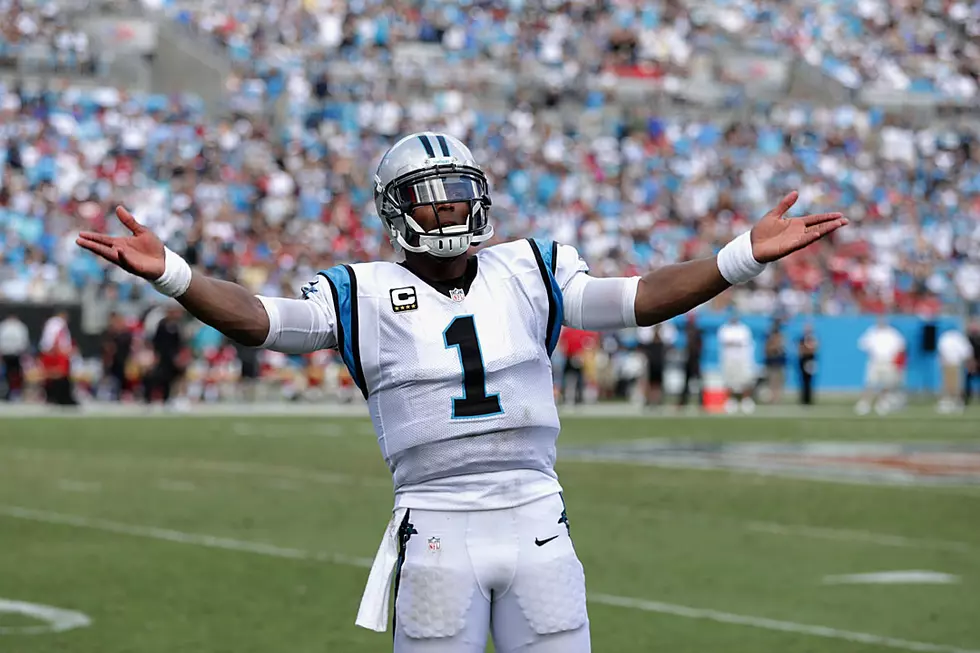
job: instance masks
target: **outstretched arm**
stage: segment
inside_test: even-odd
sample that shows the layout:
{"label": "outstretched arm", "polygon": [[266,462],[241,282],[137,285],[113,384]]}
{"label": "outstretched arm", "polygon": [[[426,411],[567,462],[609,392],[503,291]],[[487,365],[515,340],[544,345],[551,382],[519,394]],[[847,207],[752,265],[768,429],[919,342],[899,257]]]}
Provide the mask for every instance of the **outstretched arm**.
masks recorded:
{"label": "outstretched arm", "polygon": [[93,232],[81,232],[76,240],[77,244],[125,270],[152,283],[162,292],[172,295],[194,316],[242,345],[254,347],[260,346],[289,353],[303,353],[333,346],[335,342],[333,309],[322,302],[293,299],[257,297],[237,284],[190,272],[185,261],[167,250],[156,236],[137,221],[126,209],[118,207],[115,214],[132,235],[125,237],[113,237]]}
{"label": "outstretched arm", "polygon": [[764,264],[778,260],[813,243],[848,223],[841,213],[827,213],[795,218],[784,218],[785,214],[798,199],[798,193],[794,191],[787,195],[753,227],[747,239],[734,241],[728,247],[736,248],[734,253],[721,253],[715,257],[665,266],[646,274],[640,279],[635,300],[635,311],[637,323],[642,326],[652,325],[682,314],[713,298],[735,283],[740,282],[739,275],[750,276],[756,266],[759,272]]}
{"label": "outstretched arm", "polygon": [[758,222],[750,232],[732,241],[718,256],[660,267],[639,278],[593,278],[582,272],[584,265],[568,279],[562,288],[564,295],[564,323],[569,326],[591,330],[604,330],[656,324],[687,312],[713,298],[734,284],[746,281],[762,271],[766,263],[778,260],[807,246],[847,224],[848,220],[839,213],[828,213],[788,219],[783,217],[799,196],[793,191]]}

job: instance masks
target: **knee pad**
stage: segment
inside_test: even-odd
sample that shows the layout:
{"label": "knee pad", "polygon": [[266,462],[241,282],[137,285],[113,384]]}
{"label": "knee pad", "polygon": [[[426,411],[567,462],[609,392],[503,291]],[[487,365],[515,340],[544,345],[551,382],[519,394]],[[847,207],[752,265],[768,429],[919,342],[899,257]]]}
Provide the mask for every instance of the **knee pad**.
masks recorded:
{"label": "knee pad", "polygon": [[511,588],[524,615],[535,633],[544,635],[575,630],[587,623],[585,579],[583,566],[573,552],[543,563],[532,565],[520,570]]}
{"label": "knee pad", "polygon": [[395,608],[398,627],[410,638],[421,639],[452,637],[464,629],[475,589],[475,582],[471,573],[429,565],[406,563],[402,569]]}

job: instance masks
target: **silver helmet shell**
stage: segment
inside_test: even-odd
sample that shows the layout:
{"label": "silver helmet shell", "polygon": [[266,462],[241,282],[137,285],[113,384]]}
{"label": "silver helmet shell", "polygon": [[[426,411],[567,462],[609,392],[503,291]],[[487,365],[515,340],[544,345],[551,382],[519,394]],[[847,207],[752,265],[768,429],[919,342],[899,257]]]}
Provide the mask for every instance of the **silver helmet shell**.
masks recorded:
{"label": "silver helmet shell", "polygon": [[[490,201],[486,176],[477,164],[470,150],[459,140],[444,133],[421,132],[404,137],[389,149],[382,158],[375,176],[375,206],[395,249],[449,258],[465,253],[471,245],[480,243],[492,237],[493,229],[489,222]],[[465,225],[438,225],[437,205],[452,202],[469,202],[470,210]],[[437,229],[426,231],[412,217],[412,211],[419,206],[431,206],[436,215]]]}

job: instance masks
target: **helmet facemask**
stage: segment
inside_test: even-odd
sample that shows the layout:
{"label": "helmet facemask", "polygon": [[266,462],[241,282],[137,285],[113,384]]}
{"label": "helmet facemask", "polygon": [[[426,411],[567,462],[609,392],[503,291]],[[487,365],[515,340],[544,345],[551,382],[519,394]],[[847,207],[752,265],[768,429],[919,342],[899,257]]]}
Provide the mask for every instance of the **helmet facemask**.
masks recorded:
{"label": "helmet facemask", "polygon": [[[442,258],[451,258],[465,253],[471,245],[481,243],[493,236],[493,230],[489,222],[489,208],[491,204],[486,177],[479,169],[470,166],[448,165],[417,171],[398,177],[382,188],[378,179],[377,190],[381,195],[381,216],[394,246],[415,253],[423,253]],[[440,222],[438,206],[443,204],[467,202],[469,209],[465,224],[444,225]],[[425,206],[432,208],[437,227],[427,232],[412,216],[413,210]]]}

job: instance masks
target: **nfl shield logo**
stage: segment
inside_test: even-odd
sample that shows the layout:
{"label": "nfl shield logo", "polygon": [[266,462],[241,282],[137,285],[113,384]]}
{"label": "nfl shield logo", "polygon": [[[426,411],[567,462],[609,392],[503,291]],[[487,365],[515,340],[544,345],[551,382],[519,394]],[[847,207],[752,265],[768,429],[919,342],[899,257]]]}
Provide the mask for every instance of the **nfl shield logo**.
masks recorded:
{"label": "nfl shield logo", "polygon": [[428,544],[428,548],[430,552],[438,552],[441,548],[441,541],[439,537],[432,537],[427,540]]}
{"label": "nfl shield logo", "polygon": [[450,298],[455,302],[462,302],[465,298],[465,294],[463,290],[458,288],[450,289]]}

